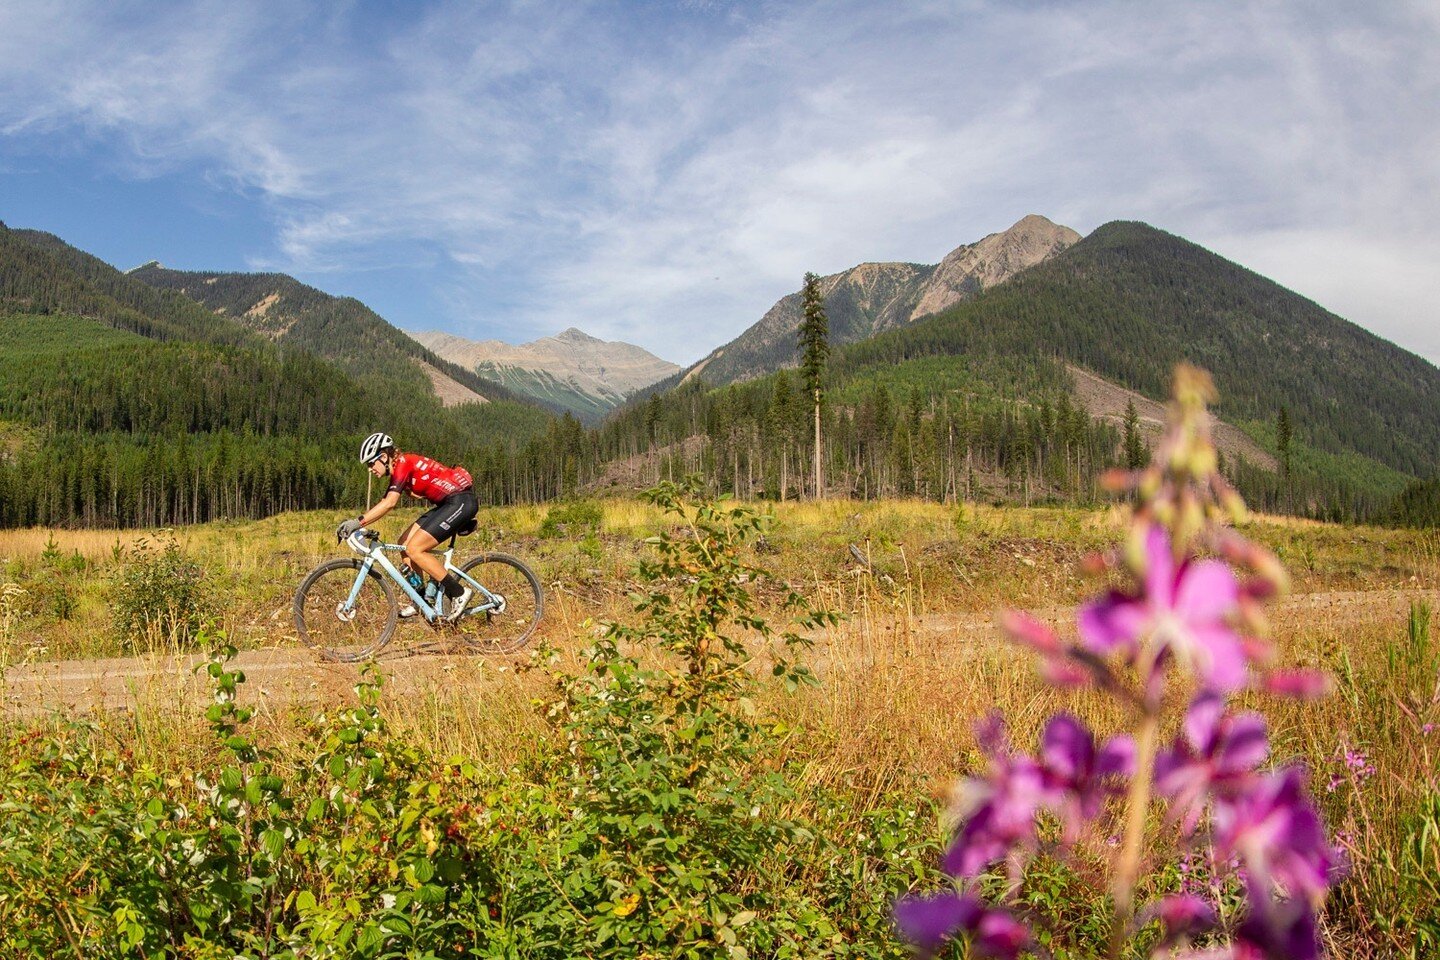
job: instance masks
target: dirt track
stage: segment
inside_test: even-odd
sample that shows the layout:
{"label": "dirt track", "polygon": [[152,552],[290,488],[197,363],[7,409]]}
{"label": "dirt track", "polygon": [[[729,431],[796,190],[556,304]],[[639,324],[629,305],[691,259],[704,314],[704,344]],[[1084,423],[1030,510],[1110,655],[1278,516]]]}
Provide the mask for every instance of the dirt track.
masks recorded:
{"label": "dirt track", "polygon": [[[181,701],[195,704],[208,696],[208,679],[195,668],[206,661],[201,655],[61,661],[12,666],[0,681],[0,710],[13,715],[33,715],[50,711],[131,710]],[[245,696],[275,704],[301,702],[333,703],[353,687],[360,671],[358,665],[321,662],[309,649],[292,647],[242,652],[231,665],[246,673]],[[1399,625],[1412,600],[1425,599],[1433,608],[1440,604],[1440,591],[1390,590],[1344,591],[1296,595],[1280,602],[1274,616],[1280,624],[1297,616],[1323,619],[1332,625],[1387,619]],[[487,670],[506,669],[513,659],[442,655],[406,656],[403,647],[387,651],[387,690],[394,695],[418,694],[441,685],[476,683]],[[991,614],[933,614],[871,625],[877,632],[908,632],[918,656],[946,656],[971,647],[976,641],[1001,638]],[[1055,621],[1069,614],[1065,608],[1034,611],[1041,617]]]}

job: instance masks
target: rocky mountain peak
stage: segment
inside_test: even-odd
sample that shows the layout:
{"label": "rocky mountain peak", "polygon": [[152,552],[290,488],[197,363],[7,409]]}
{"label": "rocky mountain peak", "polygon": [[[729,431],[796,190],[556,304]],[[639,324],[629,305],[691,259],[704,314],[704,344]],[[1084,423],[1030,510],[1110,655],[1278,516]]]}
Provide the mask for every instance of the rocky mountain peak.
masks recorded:
{"label": "rocky mountain peak", "polygon": [[[1006,230],[954,249],[937,265],[897,262],[867,262],[820,279],[820,289],[825,298],[832,344],[855,342],[908,324],[964,301],[1063,251],[1081,239],[1076,231],[1031,213]],[[757,377],[795,362],[795,332],[801,320],[801,296],[793,293],[779,300],[762,318],[733,341],[717,349],[690,369],[687,378],[703,370],[705,378],[720,384]]]}
{"label": "rocky mountain peak", "polygon": [[910,316],[911,321],[943,310],[1009,278],[1015,274],[1057,254],[1080,240],[1078,232],[1053,222],[1041,215],[1029,214],[1004,231],[989,235],[977,242],[956,248],[940,262]]}
{"label": "rocky mountain peak", "polygon": [[582,331],[575,327],[571,327],[556,335],[553,339],[580,344],[599,344],[605,342]]}

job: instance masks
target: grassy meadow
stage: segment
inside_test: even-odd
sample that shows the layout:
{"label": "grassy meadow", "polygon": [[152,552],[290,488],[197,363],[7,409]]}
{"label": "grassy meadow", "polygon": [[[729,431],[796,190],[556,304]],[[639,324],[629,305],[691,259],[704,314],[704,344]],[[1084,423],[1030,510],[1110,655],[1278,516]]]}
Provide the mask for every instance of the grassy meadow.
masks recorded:
{"label": "grassy meadow", "polygon": [[[787,817],[835,833],[828,854],[795,859],[783,882],[834,904],[826,932],[768,932],[771,955],[904,956],[883,918],[887,897],[915,886],[931,886],[950,785],[979,764],[972,725],[994,708],[1003,711],[1018,745],[1029,747],[1045,717],[1066,708],[1104,731],[1121,722],[1113,705],[1086,694],[1061,693],[1042,683],[1027,655],[1002,640],[991,619],[1002,607],[1025,607],[1058,624],[1073,624],[1072,605],[1104,586],[1081,571],[1085,556],[1115,544],[1126,522],[1122,512],[833,501],[756,505],[775,516],[766,534],[743,547],[743,559],[776,575],[754,589],[760,612],[778,624],[785,587],[843,619],[809,633],[815,642],[806,656],[820,682],[794,691],[762,681],[744,706],[766,723],[766,747],[742,758],[746,783],[777,773],[786,785],[775,801]],[[1428,616],[1440,588],[1440,534],[1258,517],[1246,534],[1275,551],[1292,576],[1293,591],[1271,614],[1280,662],[1325,668],[1337,678],[1334,694],[1315,704],[1246,695],[1270,723],[1273,761],[1301,760],[1351,870],[1328,904],[1323,936],[1336,957],[1426,956],[1440,944],[1440,639]],[[467,781],[498,811],[494,782],[526,783],[541,793],[555,772],[546,759],[571,728],[556,721],[557,672],[575,674],[607,621],[636,622],[631,595],[646,588],[635,573],[649,537],[676,529],[659,508],[628,499],[594,504],[487,509],[468,548],[511,552],[532,564],[546,588],[543,658],[447,659],[443,681],[402,695],[392,682],[374,693],[376,709],[418,770],[465,758]],[[186,652],[193,641],[161,628],[125,630],[117,621],[117,594],[128,573],[167,552],[200,579],[195,603],[210,637],[221,634],[242,652],[296,646],[289,605],[295,586],[310,567],[334,555],[335,514],[307,513],[165,531],[0,530],[0,663],[8,672],[55,660]],[[42,738],[68,744],[106,770],[147,771],[183,792],[229,758],[203,696],[191,702],[139,698],[130,711],[86,717],[88,736],[62,716],[4,719],[5,766],[15,769]],[[334,699],[267,703],[241,686],[234,702],[256,708],[243,727],[280,762],[303,768],[314,749],[316,714],[332,719],[358,702],[349,690]],[[1032,895],[1060,918],[1057,956],[1085,956],[1094,946],[1095,878],[1058,873]],[[610,932],[587,955],[664,956],[622,948],[624,919],[647,913],[619,895],[601,903]],[[471,932],[457,938],[485,956],[549,955]],[[715,934],[715,955],[739,956],[740,943]],[[393,659],[381,667],[393,677],[414,669],[415,660]],[[516,829],[550,837],[537,821],[516,813]],[[423,627],[400,629],[392,647],[424,637]],[[1161,886],[1175,878],[1165,863],[1147,864]],[[186,954],[124,952],[123,921],[113,956]],[[24,913],[0,893],[0,918]],[[10,882],[40,884],[9,867]]]}

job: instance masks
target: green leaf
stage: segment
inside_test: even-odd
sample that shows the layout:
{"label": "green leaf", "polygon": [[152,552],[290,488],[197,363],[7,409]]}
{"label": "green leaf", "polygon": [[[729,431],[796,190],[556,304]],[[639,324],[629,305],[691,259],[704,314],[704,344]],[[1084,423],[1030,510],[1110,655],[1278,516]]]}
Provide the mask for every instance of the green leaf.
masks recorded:
{"label": "green leaf", "polygon": [[283,833],[274,829],[267,829],[260,835],[260,844],[270,859],[277,860],[284,854],[286,846],[286,839]]}
{"label": "green leaf", "polygon": [[356,951],[364,953],[368,953],[385,939],[384,931],[376,923],[368,923],[361,928],[356,941]]}

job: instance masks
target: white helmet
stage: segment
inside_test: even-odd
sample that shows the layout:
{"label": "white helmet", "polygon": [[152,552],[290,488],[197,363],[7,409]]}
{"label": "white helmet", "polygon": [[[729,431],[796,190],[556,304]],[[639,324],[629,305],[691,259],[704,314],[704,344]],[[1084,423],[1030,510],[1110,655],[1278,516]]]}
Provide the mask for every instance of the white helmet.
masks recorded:
{"label": "white helmet", "polygon": [[394,447],[394,442],[389,435],[378,432],[370,435],[362,443],[360,449],[360,462],[368,466],[376,460],[384,450]]}

